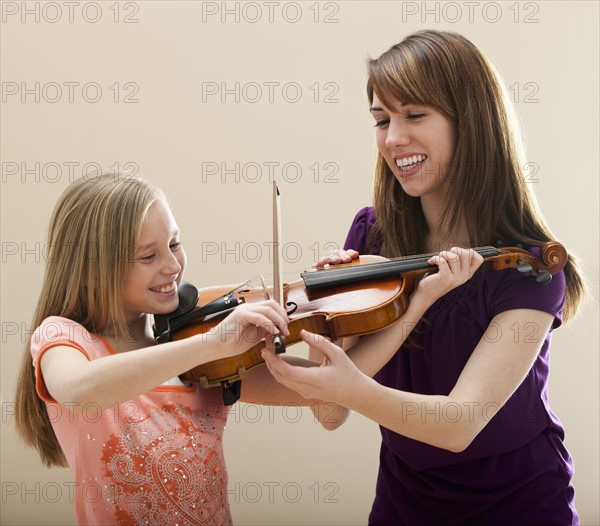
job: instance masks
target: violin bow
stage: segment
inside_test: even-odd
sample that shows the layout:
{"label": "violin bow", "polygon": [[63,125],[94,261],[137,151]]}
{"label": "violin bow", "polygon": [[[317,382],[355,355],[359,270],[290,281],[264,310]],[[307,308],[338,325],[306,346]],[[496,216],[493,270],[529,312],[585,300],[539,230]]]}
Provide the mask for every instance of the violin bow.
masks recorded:
{"label": "violin bow", "polygon": [[[280,261],[281,259],[281,246],[280,242],[281,234],[280,194],[277,185],[276,181],[273,181],[273,261],[274,291],[274,299],[279,305],[283,307],[284,296],[283,291],[283,284]],[[279,354],[285,352],[285,341],[281,335],[277,334],[274,338],[275,353]]]}

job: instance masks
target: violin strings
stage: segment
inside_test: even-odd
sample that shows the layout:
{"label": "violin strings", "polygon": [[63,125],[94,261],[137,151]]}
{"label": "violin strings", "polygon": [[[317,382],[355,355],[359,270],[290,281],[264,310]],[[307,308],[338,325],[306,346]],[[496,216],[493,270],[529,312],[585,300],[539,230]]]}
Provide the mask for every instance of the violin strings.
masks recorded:
{"label": "violin strings", "polygon": [[[430,253],[414,255],[400,256],[386,259],[385,261],[377,262],[368,264],[370,268],[376,269],[390,266],[390,262],[397,262],[404,263],[408,266],[413,263],[417,262],[419,263],[428,261],[430,258],[439,254],[439,251]],[[310,271],[315,272],[341,270],[352,268],[356,268],[356,265],[350,262],[333,265],[329,265],[325,267],[319,267]],[[493,249],[496,253],[493,256],[506,253],[510,253],[510,251],[490,246],[483,247],[478,247],[473,250],[487,252]]]}
{"label": "violin strings", "polygon": [[[431,253],[387,259],[379,262],[360,265],[350,264],[331,265],[325,268],[320,268],[315,271],[306,273],[302,276],[308,285],[309,281],[314,286],[324,286],[335,283],[339,284],[366,279],[384,278],[408,272],[431,269],[435,269],[437,265],[428,263],[429,258],[437,254]],[[474,248],[485,260],[511,251],[490,246]],[[327,276],[320,274],[322,270],[327,270]]]}
{"label": "violin strings", "polygon": [[[432,257],[438,254],[438,252],[431,253],[402,256],[386,259],[383,261],[365,264],[360,267],[354,263],[343,263],[321,267],[306,269],[297,269],[284,272],[284,277],[288,276],[292,281],[297,279],[298,273],[302,273],[339,272],[348,271],[358,276],[370,273],[375,273],[379,270],[393,268],[397,271],[402,272],[402,266],[410,267],[415,263],[424,264]],[[242,283],[237,287],[232,290],[232,292],[238,290],[244,286],[252,287],[251,282],[256,280],[261,281],[261,277],[271,284],[273,273],[262,273]],[[478,247],[473,250],[488,252],[492,250],[496,252],[492,255],[487,257],[504,254],[510,254],[511,250],[489,246],[484,247]],[[258,288],[264,288],[261,283]]]}

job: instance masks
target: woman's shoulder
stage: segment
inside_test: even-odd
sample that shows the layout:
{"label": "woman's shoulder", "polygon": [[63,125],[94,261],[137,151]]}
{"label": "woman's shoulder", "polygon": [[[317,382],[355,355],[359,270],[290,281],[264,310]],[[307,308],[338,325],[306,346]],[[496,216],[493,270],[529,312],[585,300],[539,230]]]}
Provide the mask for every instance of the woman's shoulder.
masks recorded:
{"label": "woman's shoulder", "polygon": [[[543,311],[551,314],[556,318],[552,328],[556,328],[562,324],[562,316],[565,302],[566,282],[564,270],[557,272],[547,284],[538,283],[534,276],[521,274],[517,269],[507,269],[494,271],[490,270],[485,275],[484,283],[488,294],[488,304],[493,315],[512,309],[530,309]],[[527,247],[526,249],[535,257],[540,259],[540,247]]]}
{"label": "woman's shoulder", "polygon": [[372,206],[367,206],[358,211],[353,220],[349,229],[344,247],[346,249],[354,249],[364,254],[366,248],[368,235],[376,220],[374,209]]}
{"label": "woman's shoulder", "polygon": [[370,225],[374,224],[376,218],[374,208],[373,206],[366,206],[359,210],[356,214],[352,224],[366,224]]}

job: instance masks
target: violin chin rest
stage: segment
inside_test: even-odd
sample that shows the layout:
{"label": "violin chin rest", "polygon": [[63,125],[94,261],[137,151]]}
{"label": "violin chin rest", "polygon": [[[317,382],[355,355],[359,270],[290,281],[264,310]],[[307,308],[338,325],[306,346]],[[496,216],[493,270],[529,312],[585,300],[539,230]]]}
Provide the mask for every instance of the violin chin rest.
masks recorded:
{"label": "violin chin rest", "polygon": [[178,287],[179,305],[177,309],[168,315],[172,319],[183,315],[191,311],[196,306],[198,299],[198,290],[195,286],[188,282],[182,282]]}
{"label": "violin chin rest", "polygon": [[187,282],[182,282],[178,287],[179,304],[176,310],[167,314],[158,314],[154,315],[154,322],[153,331],[157,343],[161,343],[171,341],[171,323],[193,310],[198,300],[199,293],[195,286]]}

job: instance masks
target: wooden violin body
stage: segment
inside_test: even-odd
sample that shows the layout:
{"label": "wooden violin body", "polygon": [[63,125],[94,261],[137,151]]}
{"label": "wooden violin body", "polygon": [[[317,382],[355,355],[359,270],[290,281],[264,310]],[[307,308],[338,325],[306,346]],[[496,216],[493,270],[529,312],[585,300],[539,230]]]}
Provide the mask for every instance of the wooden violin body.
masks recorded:
{"label": "wooden violin body", "polygon": [[[283,285],[285,307],[290,321],[288,327],[290,334],[285,338],[286,346],[293,345],[301,340],[300,333],[302,329],[334,339],[371,333],[387,326],[399,318],[406,309],[407,288],[408,279],[382,279],[337,287],[334,291],[323,288],[313,291],[306,288],[302,279]],[[240,355],[204,364],[195,368],[181,376],[183,380],[199,382],[204,387],[216,386],[225,381],[230,382],[244,378],[247,371],[262,362],[261,351],[264,347],[264,340]],[[206,319],[199,319],[173,333],[172,339],[177,340],[200,334],[208,333],[226,317],[229,311]],[[248,289],[235,292],[238,299],[243,303],[264,301],[265,295],[262,289]],[[230,290],[212,288],[200,291],[198,307],[205,305]],[[361,265],[386,260],[377,256],[361,256]]]}
{"label": "wooden violin body", "polygon": [[[329,268],[309,271],[302,274],[302,279],[283,285],[284,303],[290,321],[288,327],[290,333],[285,339],[286,347],[299,342],[301,329],[327,337],[333,340],[376,332],[390,325],[400,318],[407,308],[410,295],[419,279],[424,275],[437,269],[436,265],[429,265],[427,261],[433,254],[388,260],[379,256],[360,256],[359,260],[346,265],[337,265]],[[563,246],[556,242],[548,242],[541,249],[541,261],[522,248],[514,247],[476,249],[494,270],[516,268],[524,275],[533,275],[539,283],[545,284],[566,265],[567,253]],[[261,351],[264,347],[264,339],[243,354],[203,364],[181,375],[182,380],[200,383],[202,387],[226,386],[245,377],[248,370],[262,362]],[[219,286],[200,290],[197,301],[190,314],[225,298],[225,306],[265,300],[265,290],[240,287],[232,291]],[[211,332],[231,311],[225,311],[200,317],[171,332],[168,339],[176,340]]]}

